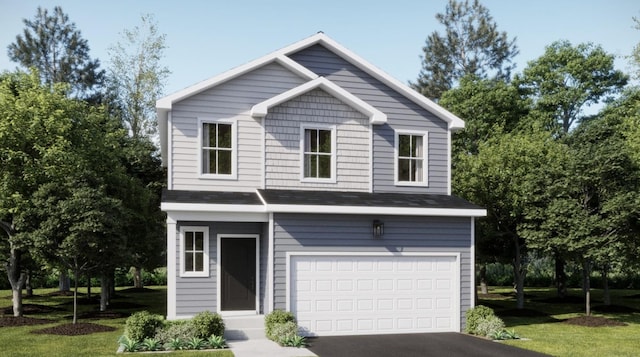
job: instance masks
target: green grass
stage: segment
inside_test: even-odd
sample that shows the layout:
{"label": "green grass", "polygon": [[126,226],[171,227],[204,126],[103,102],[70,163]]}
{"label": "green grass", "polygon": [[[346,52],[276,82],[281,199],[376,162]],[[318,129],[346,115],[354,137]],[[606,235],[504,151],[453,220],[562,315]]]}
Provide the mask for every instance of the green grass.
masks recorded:
{"label": "green grass", "polygon": [[[27,317],[52,319],[52,324],[18,327],[0,327],[0,344],[2,351],[1,355],[16,356],[115,356],[118,347],[117,340],[123,334],[125,319],[79,320],[79,322],[88,322],[115,327],[117,331],[78,336],[64,336],[36,334],[30,332],[59,324],[70,323],[73,306],[71,296],[44,296],[57,289],[35,289],[33,298],[25,298],[22,303],[44,305],[64,309],[45,314],[25,315]],[[116,307],[114,311],[131,313],[141,310],[146,310],[163,316],[166,312],[166,287],[151,287],[155,291],[148,293],[127,293],[120,290],[116,293],[116,297],[112,302]],[[159,355],[177,356],[232,357],[233,353],[227,349],[223,351],[182,351]],[[12,305],[10,291],[4,289],[0,294],[0,310]],[[123,309],[117,308],[118,303],[126,302],[135,303],[143,306],[133,309]],[[98,309],[96,305],[78,305],[79,313]],[[86,293],[86,289],[81,289],[80,293]],[[139,354],[140,357],[148,354]]]}
{"label": "green grass", "polygon": [[[638,356],[640,352],[640,312],[622,313],[609,313],[603,314],[595,312],[591,315],[606,317],[627,323],[629,326],[609,327],[587,327],[571,325],[561,321],[569,318],[584,315],[584,303],[552,303],[539,301],[542,299],[554,297],[556,292],[552,289],[525,289],[526,299],[524,308],[544,312],[547,316],[523,317],[510,316],[508,309],[515,309],[515,299],[512,293],[512,289],[496,288],[489,291],[490,294],[504,294],[508,296],[480,299],[478,304],[486,305],[493,308],[499,316],[503,318],[508,329],[514,329],[520,337],[527,340],[515,340],[503,342],[507,344],[556,356],[578,356],[582,357],[595,356],[599,357],[608,356]],[[612,305],[620,305],[640,310],[639,290],[612,290]],[[592,290],[592,306],[602,305],[602,290]],[[569,296],[578,297],[582,296],[581,290],[574,289],[569,292]],[[636,294],[635,298],[628,297]]]}

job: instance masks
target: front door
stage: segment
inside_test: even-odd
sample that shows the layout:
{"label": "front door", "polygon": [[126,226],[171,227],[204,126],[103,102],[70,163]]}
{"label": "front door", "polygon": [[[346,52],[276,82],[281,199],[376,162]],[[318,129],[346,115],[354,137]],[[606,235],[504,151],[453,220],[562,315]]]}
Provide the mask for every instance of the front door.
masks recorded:
{"label": "front door", "polygon": [[220,242],[221,270],[221,311],[256,310],[256,238],[226,238],[222,237]]}

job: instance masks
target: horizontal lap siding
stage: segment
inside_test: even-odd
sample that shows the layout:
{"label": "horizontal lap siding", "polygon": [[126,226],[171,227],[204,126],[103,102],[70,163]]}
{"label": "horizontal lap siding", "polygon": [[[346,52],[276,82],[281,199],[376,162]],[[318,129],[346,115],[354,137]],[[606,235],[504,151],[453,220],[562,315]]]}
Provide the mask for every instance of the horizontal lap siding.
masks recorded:
{"label": "horizontal lap siding", "polygon": [[[419,217],[344,215],[321,215],[315,216],[300,214],[275,214],[274,219],[274,279],[275,285],[274,300],[276,309],[286,309],[286,253],[298,251],[347,252],[449,252],[460,253],[461,326],[464,326],[464,313],[471,305],[471,260],[470,237],[471,227],[469,218],[436,217]],[[384,221],[384,237],[380,240],[373,240],[371,224],[374,218]]]}
{"label": "horizontal lap siding", "polygon": [[[174,190],[252,191],[262,186],[263,150],[262,145],[262,129],[260,121],[251,117],[249,112],[252,106],[303,83],[302,79],[278,64],[272,63],[201,93],[195,95],[173,105],[172,118],[172,180]],[[237,119],[238,128],[237,139],[237,166],[238,174],[236,180],[215,180],[199,178],[200,163],[198,161],[200,146],[198,142],[198,118]]]}
{"label": "horizontal lap siding", "polygon": [[[265,148],[266,167],[265,172],[267,189],[287,189],[296,188],[310,190],[369,191],[369,151],[370,145],[368,119],[362,114],[321,90],[314,90],[271,109],[265,120],[266,133]],[[337,183],[323,183],[301,182],[301,166],[300,143],[301,123],[316,123],[336,125],[336,165]]]}
{"label": "horizontal lap siding", "polygon": [[[217,234],[260,234],[260,286],[258,292],[260,296],[260,308],[262,312],[266,296],[265,292],[267,249],[267,240],[265,234],[265,225],[261,223],[239,223],[217,222],[179,222],[177,226],[176,238],[176,315],[181,316],[191,316],[206,310],[214,312],[218,311],[217,300],[217,293],[218,285],[216,280],[217,274]],[[179,231],[181,226],[209,226],[209,259],[210,273],[209,277],[180,277],[180,265],[182,257],[181,246]]]}
{"label": "horizontal lap siding", "polygon": [[[374,159],[373,167],[374,179],[373,186],[374,192],[383,192],[434,193],[444,194],[448,193],[448,132],[447,123],[419,106],[402,95],[331,52],[320,45],[316,45],[291,55],[291,58],[310,69],[319,75],[324,76],[383,112],[389,117],[386,125],[374,125],[373,155]],[[428,187],[402,187],[394,185],[394,130],[420,130],[429,132],[428,142]]]}

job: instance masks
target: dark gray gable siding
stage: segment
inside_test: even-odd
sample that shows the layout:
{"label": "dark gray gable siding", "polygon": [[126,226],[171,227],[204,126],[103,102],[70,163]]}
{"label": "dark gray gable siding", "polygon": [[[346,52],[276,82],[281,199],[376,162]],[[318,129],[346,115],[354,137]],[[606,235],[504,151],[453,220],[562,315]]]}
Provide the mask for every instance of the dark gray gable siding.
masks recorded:
{"label": "dark gray gable siding", "polygon": [[[471,286],[472,282],[471,271],[471,219],[450,217],[412,217],[390,216],[339,215],[274,214],[274,300],[276,309],[286,309],[286,253],[298,251],[311,252],[315,251],[332,252],[356,251],[361,252],[451,252],[460,253],[461,326],[464,327],[466,310],[471,306]],[[384,221],[384,237],[381,241],[372,239],[371,225],[374,218]]]}
{"label": "dark gray gable siding", "polygon": [[[207,310],[214,312],[218,311],[217,300],[217,289],[219,285],[216,280],[217,274],[217,234],[259,234],[260,254],[260,283],[259,292],[260,312],[264,311],[266,282],[268,242],[267,236],[268,225],[261,223],[202,222],[190,222],[182,221],[177,223],[176,258],[176,316],[192,316],[200,312]],[[209,226],[209,253],[210,273],[209,277],[180,277],[180,266],[182,255],[180,248],[179,231],[182,226]]]}
{"label": "dark gray gable siding", "polygon": [[[430,113],[405,97],[320,45],[314,45],[289,56],[294,60],[318,74],[327,78],[388,115],[388,123],[384,125],[375,125],[373,142],[374,168],[374,179],[373,186],[374,192],[399,192],[448,193],[448,155],[447,144],[448,130],[446,122]],[[425,130],[429,132],[428,159],[429,188],[394,186],[394,133],[396,129],[405,130]]]}

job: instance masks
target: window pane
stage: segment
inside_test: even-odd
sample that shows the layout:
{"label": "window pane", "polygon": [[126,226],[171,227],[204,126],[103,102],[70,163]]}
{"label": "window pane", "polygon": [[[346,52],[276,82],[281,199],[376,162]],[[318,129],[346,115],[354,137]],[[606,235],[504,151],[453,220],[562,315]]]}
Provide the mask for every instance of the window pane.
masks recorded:
{"label": "window pane", "polygon": [[414,173],[413,177],[415,182],[420,182],[424,181],[423,174],[423,160],[419,159],[415,159],[417,160],[413,160],[413,169]]}
{"label": "window pane", "polygon": [[185,250],[193,250],[193,242],[194,232],[185,232]]}
{"label": "window pane", "polygon": [[418,136],[412,136],[412,153],[411,157],[422,157],[422,137]]}
{"label": "window pane", "polygon": [[217,147],[222,148],[231,148],[232,146],[232,139],[231,141],[232,135],[232,126],[229,124],[218,124],[218,143]]}
{"label": "window pane", "polygon": [[408,135],[399,135],[399,139],[398,148],[399,156],[404,157],[410,157],[411,151],[411,143],[410,138],[412,138]]}
{"label": "window pane", "polygon": [[327,153],[331,153],[331,131],[329,130],[320,130],[319,133],[319,152]]}
{"label": "window pane", "polygon": [[309,144],[309,148],[308,152],[318,152],[318,130],[312,129],[308,129],[309,133],[309,140],[310,138]]}
{"label": "window pane", "polygon": [[398,180],[401,181],[410,181],[410,160],[404,159],[399,159],[398,168]]}
{"label": "window pane", "polygon": [[216,147],[216,136],[217,138],[216,129],[216,124],[205,123],[203,124],[204,126],[203,131],[205,135],[204,136],[204,142],[203,146],[210,147]]}
{"label": "window pane", "polygon": [[218,174],[231,174],[231,153],[233,152],[226,150],[220,150],[216,153],[218,153]]}
{"label": "window pane", "polygon": [[304,177],[317,177],[317,155],[313,154],[305,154],[304,171]]}
{"label": "window pane", "polygon": [[203,247],[204,237],[203,232],[195,232],[195,250],[202,251],[203,251],[204,248]]}
{"label": "window pane", "polygon": [[198,271],[200,272],[204,271],[204,254],[202,253],[195,253],[195,264],[194,271]]}
{"label": "window pane", "polygon": [[193,253],[185,253],[185,272],[189,272],[193,271],[194,266],[193,265]]}
{"label": "window pane", "polygon": [[331,156],[329,155],[322,155],[318,156],[319,163],[318,164],[318,177],[325,178],[330,178],[331,176]]}
{"label": "window pane", "polygon": [[215,150],[209,150],[208,160],[209,170],[206,172],[209,173],[215,174],[219,172],[217,172],[217,151]]}

